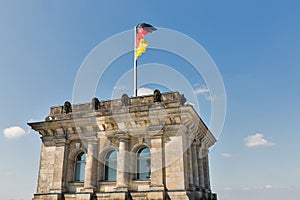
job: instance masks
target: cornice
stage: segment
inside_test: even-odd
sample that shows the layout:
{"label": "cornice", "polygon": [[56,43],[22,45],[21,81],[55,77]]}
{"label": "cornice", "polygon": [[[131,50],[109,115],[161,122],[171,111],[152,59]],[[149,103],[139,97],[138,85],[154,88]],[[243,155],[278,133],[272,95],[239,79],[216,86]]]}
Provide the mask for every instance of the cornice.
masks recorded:
{"label": "cornice", "polygon": [[[49,116],[42,122],[27,123],[44,138],[43,141],[49,141],[45,138],[65,137],[67,139],[90,138],[99,138],[104,136],[112,138],[117,138],[125,132],[130,136],[140,138],[154,136],[159,133],[169,134],[167,136],[178,135],[178,131],[182,131],[182,127],[186,127],[187,133],[196,135],[196,140],[201,141],[210,147],[217,141],[192,106],[187,105],[183,106],[179,99],[179,92],[162,93],[162,102],[153,102],[153,96],[137,97],[131,98],[129,106],[123,106],[120,99],[116,100],[100,102],[99,110],[91,110],[91,104],[83,104],[73,105],[71,113],[63,113],[63,107],[52,107]],[[57,139],[58,143],[63,141]]]}

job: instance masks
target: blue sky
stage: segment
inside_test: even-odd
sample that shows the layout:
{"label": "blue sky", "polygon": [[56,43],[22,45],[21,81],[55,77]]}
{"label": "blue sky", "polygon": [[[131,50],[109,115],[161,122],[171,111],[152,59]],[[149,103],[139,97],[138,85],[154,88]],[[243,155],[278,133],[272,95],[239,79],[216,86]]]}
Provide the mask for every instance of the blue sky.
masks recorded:
{"label": "blue sky", "polygon": [[[50,106],[61,105],[67,100],[72,100],[73,84],[81,64],[88,54],[101,42],[113,35],[129,29],[140,22],[147,22],[159,27],[169,28],[183,33],[192,38],[204,47],[217,65],[223,79],[227,97],[227,113],[223,131],[210,155],[212,190],[218,194],[220,200],[279,199],[300,199],[300,165],[299,152],[300,126],[299,121],[300,105],[299,81],[300,75],[300,25],[300,2],[295,0],[279,1],[260,1],[256,0],[248,2],[235,0],[221,1],[114,1],[107,2],[101,1],[14,1],[2,0],[0,4],[0,88],[1,95],[0,108],[0,149],[2,153],[2,160],[0,164],[1,188],[1,199],[10,200],[30,199],[35,191],[41,142],[37,133],[30,131],[26,121],[41,120],[48,115]],[[145,63],[154,61],[169,65],[191,80],[194,89],[199,91],[201,117],[208,123],[210,116],[210,101],[205,90],[205,84],[201,78],[193,76],[193,72],[183,60],[172,61],[173,56],[164,52],[154,51],[149,50],[140,60]],[[120,76],[131,68],[126,55],[113,63],[105,75],[115,81]],[[106,81],[98,86],[97,95],[101,99],[110,99],[113,82]]]}

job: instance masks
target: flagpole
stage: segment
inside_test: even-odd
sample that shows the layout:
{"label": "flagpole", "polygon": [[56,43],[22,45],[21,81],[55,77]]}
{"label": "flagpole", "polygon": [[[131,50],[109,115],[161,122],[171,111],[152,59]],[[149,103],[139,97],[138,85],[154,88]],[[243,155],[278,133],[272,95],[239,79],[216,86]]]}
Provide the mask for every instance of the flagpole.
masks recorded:
{"label": "flagpole", "polygon": [[134,57],[133,55],[134,59],[134,97],[137,97],[137,65],[136,50],[136,25],[134,28]]}

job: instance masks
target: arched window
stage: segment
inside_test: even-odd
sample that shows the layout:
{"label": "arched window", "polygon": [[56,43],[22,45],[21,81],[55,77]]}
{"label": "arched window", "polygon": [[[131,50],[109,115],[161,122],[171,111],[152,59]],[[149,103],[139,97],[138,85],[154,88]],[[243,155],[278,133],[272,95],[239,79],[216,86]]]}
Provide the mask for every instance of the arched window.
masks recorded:
{"label": "arched window", "polygon": [[140,149],[137,154],[137,177],[135,177],[139,180],[146,180],[150,179],[151,175],[151,166],[150,149],[147,147],[143,147],[145,148]]}
{"label": "arched window", "polygon": [[75,161],[74,180],[76,182],[83,182],[84,180],[85,167],[86,161],[86,154],[83,152],[79,153],[76,157]]}
{"label": "arched window", "polygon": [[104,164],[105,166],[104,176],[104,180],[109,181],[116,181],[116,177],[117,161],[117,153],[114,149],[113,151],[108,152],[105,158]]}

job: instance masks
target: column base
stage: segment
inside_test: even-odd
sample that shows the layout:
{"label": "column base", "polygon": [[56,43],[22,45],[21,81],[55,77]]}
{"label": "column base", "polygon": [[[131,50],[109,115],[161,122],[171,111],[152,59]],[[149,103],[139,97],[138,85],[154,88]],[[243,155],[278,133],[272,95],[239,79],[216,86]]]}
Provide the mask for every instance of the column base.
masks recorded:
{"label": "column base", "polygon": [[79,191],[84,192],[92,193],[96,191],[96,187],[92,186],[85,186],[84,188]]}
{"label": "column base", "polygon": [[157,200],[162,200],[166,199],[164,197],[164,193],[166,193],[162,190],[163,191],[156,191],[148,192],[147,196],[148,198],[146,199]]}
{"label": "column base", "polygon": [[96,193],[95,195],[97,199],[102,199],[117,200],[124,200],[128,199],[127,197],[128,193],[126,192],[117,192],[115,193]]}
{"label": "column base", "polygon": [[62,198],[62,194],[53,194],[47,193],[49,194],[34,194],[34,198],[33,196],[32,200],[43,200],[47,199],[48,200],[61,200]]}
{"label": "column base", "polygon": [[[126,192],[121,191],[97,193],[95,194],[96,198],[96,199],[100,199],[121,200],[129,200],[127,199],[138,200],[148,199],[155,200],[163,200],[167,199],[172,200],[217,200],[217,195],[213,193],[208,193],[197,191],[184,191],[186,190],[178,191],[168,191],[162,190],[160,191],[130,191]],[[78,198],[75,199],[78,200]]]}
{"label": "column base", "polygon": [[49,192],[49,193],[53,193],[57,194],[58,193],[62,193],[63,191],[63,189],[61,188],[51,188]]}
{"label": "column base", "polygon": [[150,186],[150,190],[153,191],[164,191],[165,188],[163,184],[151,184]]}
{"label": "column base", "polygon": [[76,200],[91,200],[93,195],[94,194],[87,193],[83,193],[81,194],[76,194]]}
{"label": "column base", "polygon": [[198,199],[205,200],[217,200],[217,195],[213,193],[209,193],[198,191],[167,191],[167,195],[166,193],[167,199],[175,200],[194,200]]}
{"label": "column base", "polygon": [[116,191],[121,192],[127,192],[128,190],[128,186],[124,185],[125,186],[118,186],[116,187]]}

